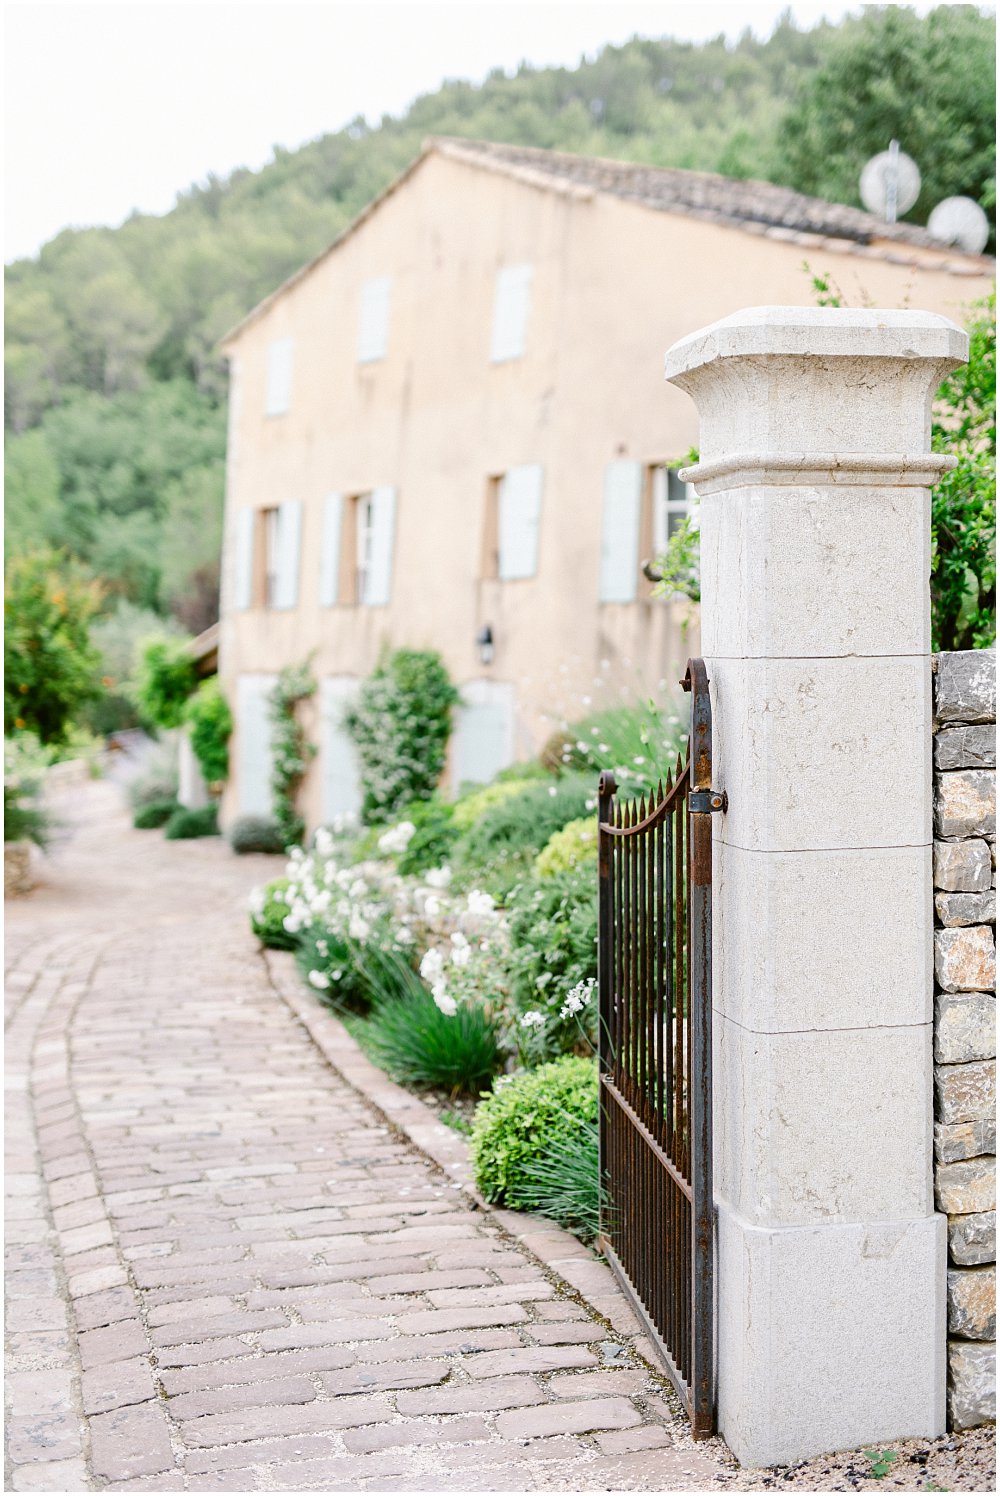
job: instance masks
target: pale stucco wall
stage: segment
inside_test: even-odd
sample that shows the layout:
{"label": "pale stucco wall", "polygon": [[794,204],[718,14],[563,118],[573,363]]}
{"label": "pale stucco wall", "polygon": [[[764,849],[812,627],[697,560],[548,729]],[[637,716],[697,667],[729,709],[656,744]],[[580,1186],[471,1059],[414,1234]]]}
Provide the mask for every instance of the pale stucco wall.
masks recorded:
{"label": "pale stucco wall", "polygon": [[[986,276],[964,277],[790,243],[609,198],[563,195],[431,153],[352,235],[245,327],[230,346],[238,392],[231,424],[219,674],[231,702],[241,673],[275,671],[312,653],[316,676],[366,675],[384,644],[439,648],[456,682],[487,678],[514,683],[517,695],[517,755],[535,752],[554,725],[608,699],[593,684],[603,674],[627,694],[677,680],[688,654],[698,652],[697,621],[684,633],[687,606],[650,602],[598,604],[603,479],[607,463],[624,455],[648,464],[682,456],[697,439],[691,402],[662,381],[663,349],[692,330],[751,303],[812,304],[812,292],[801,261],[834,273],[849,299],[885,307],[909,303],[961,319],[963,305],[988,289]],[[330,491],[357,494],[386,483],[398,489],[391,602],[386,608],[318,606],[318,582],[323,497]],[[298,607],[287,611],[232,609],[236,508],[273,506],[291,499],[304,503]],[[503,584],[480,577],[488,477],[529,462],[545,470],[537,577]],[[521,261],[535,266],[525,357],[507,363],[489,363],[495,270]],[[358,303],[364,281],[383,274],[392,278],[388,355],[376,364],[356,362]],[[295,339],[290,410],[278,418],[263,415],[267,347],[282,336]],[[310,825],[320,820],[321,765],[316,762],[303,785],[302,805]],[[496,662],[485,670],[476,656],[475,635],[488,621],[496,639]],[[223,805],[225,819],[236,813],[238,784],[232,782]],[[318,714],[311,706],[304,716],[315,734]]]}

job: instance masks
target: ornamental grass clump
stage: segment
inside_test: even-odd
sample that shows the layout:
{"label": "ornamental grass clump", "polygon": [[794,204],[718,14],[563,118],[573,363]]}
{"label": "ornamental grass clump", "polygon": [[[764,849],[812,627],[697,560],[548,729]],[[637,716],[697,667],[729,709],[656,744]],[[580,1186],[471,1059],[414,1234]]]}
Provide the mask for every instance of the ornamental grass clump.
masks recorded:
{"label": "ornamental grass clump", "polygon": [[592,793],[596,793],[597,778],[604,769],[614,773],[621,795],[630,797],[648,794],[675,764],[677,754],[684,751],[687,736],[675,704],[660,706],[651,699],[631,705],[604,709],[569,727],[567,740],[561,753],[565,771],[587,774]]}
{"label": "ornamental grass clump", "polygon": [[562,1224],[591,1232],[596,1226],[596,1195],[598,1187],[596,1144],[599,1110],[596,1063],[591,1059],[565,1057],[524,1073],[496,1080],[492,1094],[480,1103],[475,1115],[470,1145],[477,1186],[487,1200],[525,1211],[542,1209]]}
{"label": "ornamental grass clump", "polygon": [[239,818],[231,825],[227,838],[234,853],[241,855],[253,853],[280,854],[286,850],[281,829],[276,821],[267,817],[247,815]]}
{"label": "ornamental grass clump", "polygon": [[466,887],[476,884],[502,901],[509,896],[513,888],[529,875],[535,858],[555,832],[593,807],[593,787],[583,779],[567,777],[555,784],[538,783],[489,808],[456,843],[453,863],[457,879]]}

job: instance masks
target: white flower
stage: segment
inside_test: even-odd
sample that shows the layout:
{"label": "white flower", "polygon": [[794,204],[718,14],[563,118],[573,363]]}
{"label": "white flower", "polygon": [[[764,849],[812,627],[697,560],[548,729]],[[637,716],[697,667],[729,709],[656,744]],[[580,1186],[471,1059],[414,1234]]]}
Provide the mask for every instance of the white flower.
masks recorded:
{"label": "white flower", "polygon": [[424,912],[427,918],[435,918],[440,912],[442,907],[439,899],[433,895],[429,895],[424,902]]}
{"label": "white flower", "polygon": [[326,912],[330,904],[332,895],[329,890],[321,890],[314,895],[310,902],[310,911],[315,914]]}
{"label": "white flower", "polygon": [[432,986],[443,978],[444,962],[440,951],[432,948],[425,953],[420,964],[420,975]]}
{"label": "white flower", "polygon": [[405,851],[416,830],[415,824],[408,821],[402,821],[398,826],[391,828],[380,837],[377,844],[380,851],[392,855],[401,854]]}
{"label": "white flower", "polygon": [[259,887],[252,890],[248,902],[248,906],[252,915],[259,916],[263,913],[267,900],[267,895],[264,887]]}
{"label": "white flower", "polygon": [[367,890],[367,885],[364,880],[360,878],[356,878],[351,883],[348,891],[351,897],[356,898],[363,898]]}
{"label": "white flower", "polygon": [[545,1019],[542,1013],[536,1010],[532,1010],[524,1014],[521,1020],[521,1026],[527,1028],[534,1028],[544,1026]]}
{"label": "white flower", "polygon": [[467,908],[469,913],[475,915],[488,915],[493,913],[495,906],[495,902],[492,896],[487,892],[474,889],[467,895]]}
{"label": "white flower", "polygon": [[368,937],[370,933],[370,924],[361,915],[354,913],[351,918],[348,931],[350,938],[359,941],[365,941]]}
{"label": "white flower", "polygon": [[553,786],[549,788],[548,793],[551,797],[555,797],[557,793],[556,787]]}
{"label": "white flower", "polygon": [[330,856],[333,850],[333,838],[328,830],[323,827],[319,827],[316,832],[314,839],[314,849],[320,857],[326,858]]}
{"label": "white flower", "polygon": [[328,988],[330,984],[330,979],[324,972],[317,970],[311,970],[308,975],[308,982],[315,988],[319,990],[324,990]]}
{"label": "white flower", "polygon": [[462,968],[468,965],[471,957],[471,949],[467,944],[456,948],[452,951],[452,962],[457,967]]}
{"label": "white flower", "polygon": [[432,996],[435,1003],[441,1012],[447,1016],[454,1016],[457,1012],[457,1002],[447,992],[444,982],[440,981],[432,986]]}
{"label": "white flower", "polygon": [[414,941],[414,935],[409,929],[403,926],[400,926],[396,928],[395,937],[398,944],[403,945],[411,945]]}
{"label": "white flower", "polygon": [[282,923],[285,930],[289,933],[298,933],[301,928],[299,920],[294,913],[284,917]]}
{"label": "white flower", "polygon": [[597,985],[594,979],[590,978],[575,985],[568,993],[560,1011],[560,1017],[564,1019],[578,1014],[590,1003]]}
{"label": "white flower", "polygon": [[317,939],[316,944],[317,952],[323,956],[327,956],[329,953],[329,946],[327,941],[323,939]]}
{"label": "white flower", "polygon": [[452,875],[450,866],[446,865],[439,868],[427,871],[424,876],[424,880],[429,887],[443,889],[449,885]]}

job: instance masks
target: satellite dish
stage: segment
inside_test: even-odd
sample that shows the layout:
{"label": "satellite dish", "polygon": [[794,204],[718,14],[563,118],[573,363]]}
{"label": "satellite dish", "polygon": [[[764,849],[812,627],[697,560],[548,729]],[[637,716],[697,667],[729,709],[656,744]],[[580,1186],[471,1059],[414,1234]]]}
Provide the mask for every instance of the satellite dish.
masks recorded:
{"label": "satellite dish", "polygon": [[945,199],[932,210],[926,229],[937,240],[971,254],[981,253],[988,242],[990,227],[987,215],[976,201],[968,197],[958,196]]}
{"label": "satellite dish", "polygon": [[920,173],[915,161],[899,150],[898,142],[892,141],[888,150],[872,157],[865,166],[860,176],[860,196],[866,208],[872,213],[891,223],[915,205],[922,185]]}

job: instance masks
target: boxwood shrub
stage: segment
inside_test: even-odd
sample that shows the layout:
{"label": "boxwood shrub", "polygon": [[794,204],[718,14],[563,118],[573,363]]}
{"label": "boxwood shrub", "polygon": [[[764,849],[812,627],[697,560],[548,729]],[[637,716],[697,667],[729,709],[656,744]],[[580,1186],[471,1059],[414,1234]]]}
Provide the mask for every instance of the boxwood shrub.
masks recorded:
{"label": "boxwood shrub", "polygon": [[282,854],[285,850],[284,838],[276,821],[265,817],[246,815],[234,821],[228,832],[228,839],[233,851],[238,854],[259,853]]}
{"label": "boxwood shrub", "polygon": [[597,1065],[592,1059],[569,1056],[497,1082],[492,1094],[481,1102],[474,1117],[471,1146],[477,1186],[487,1200],[503,1203],[513,1209],[533,1209],[538,1207],[538,1183],[532,1172],[537,1161],[558,1156],[568,1157],[595,1139],[598,1121]]}
{"label": "boxwood shrub", "polygon": [[217,807],[214,803],[198,809],[178,808],[166,823],[165,833],[166,839],[191,839],[201,837],[218,835]]}
{"label": "boxwood shrub", "polygon": [[164,826],[181,807],[175,798],[161,798],[148,803],[136,810],[133,819],[133,826],[137,829],[154,829]]}

